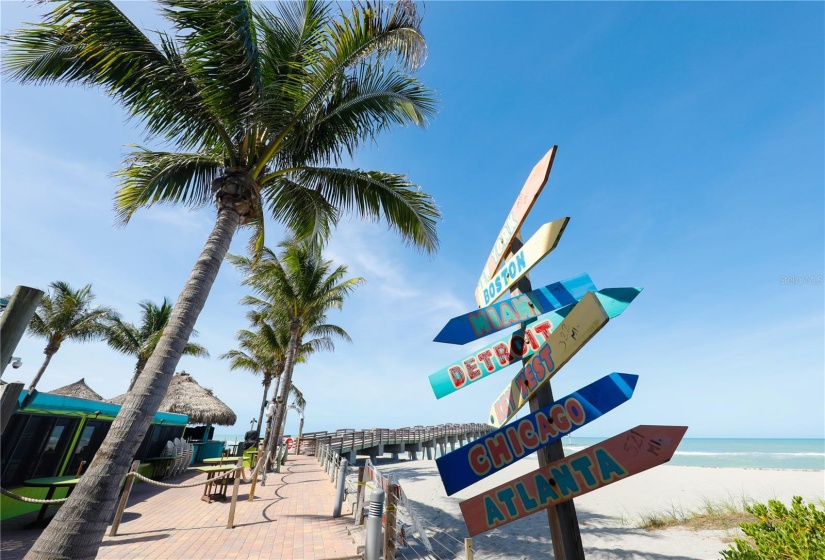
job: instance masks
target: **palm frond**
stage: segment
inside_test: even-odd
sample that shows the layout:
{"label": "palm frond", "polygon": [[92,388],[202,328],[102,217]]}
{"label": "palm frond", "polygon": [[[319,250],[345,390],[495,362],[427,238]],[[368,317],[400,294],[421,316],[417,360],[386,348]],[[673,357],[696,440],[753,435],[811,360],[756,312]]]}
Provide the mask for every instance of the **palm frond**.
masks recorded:
{"label": "palm frond", "polygon": [[3,58],[3,72],[21,83],[77,83],[88,86],[101,86],[108,94],[122,103],[132,117],[140,121],[149,135],[161,136],[189,149],[202,145],[212,146],[222,140],[227,150],[232,150],[227,135],[201,98],[193,80],[175,59],[174,43],[160,33],[159,46],[154,43],[109,0],[63,2],[45,16],[42,22],[12,32],[2,38],[8,49]]}
{"label": "palm frond", "polygon": [[[264,86],[261,75],[261,64],[255,19],[251,3],[246,0],[221,1],[185,0],[161,0],[163,14],[174,26],[183,51],[183,62],[189,75],[198,83],[200,96],[213,113],[223,122],[236,126],[246,121],[260,102]],[[239,134],[240,128],[233,131]]]}
{"label": "palm frond", "polygon": [[415,71],[426,58],[426,44],[420,31],[420,18],[417,14],[414,3],[409,0],[400,0],[392,6],[384,6],[380,2],[356,4],[349,17],[343,16],[337,20],[331,20],[322,48],[306,55],[312,57],[309,63],[312,71],[300,88],[294,88],[289,92],[301,102],[293,112],[291,120],[284,126],[279,126],[274,138],[268,142],[252,171],[254,176],[261,176],[264,169],[279,150],[298,123],[313,119],[325,102],[326,98],[340,85],[348,70],[371,57],[383,61],[393,59],[409,71]]}
{"label": "palm frond", "polygon": [[327,100],[310,121],[296,126],[289,146],[285,147],[289,158],[297,165],[314,165],[340,161],[345,154],[351,158],[363,143],[375,140],[379,134],[393,125],[403,126],[414,125],[424,127],[435,114],[436,102],[433,93],[415,78],[375,64],[365,62],[360,65],[354,76],[342,81],[342,85]]}
{"label": "palm frond", "polygon": [[[442,216],[431,196],[409,181],[406,176],[375,171],[367,171],[326,167],[305,167],[288,174],[294,184],[315,192],[330,205],[343,211],[357,214],[360,218],[372,220],[384,219],[390,227],[398,232],[404,242],[429,253],[434,253],[438,246],[436,222]],[[278,191],[277,182],[265,185],[262,195],[267,199],[269,205],[277,205],[283,195]]]}
{"label": "palm frond", "polygon": [[149,207],[156,203],[173,203],[192,208],[200,208],[212,200],[212,182],[222,170],[222,162],[217,155],[156,152],[142,148],[129,155],[125,161],[125,166],[114,174],[121,182],[115,197],[115,207],[117,219],[121,224],[126,224],[139,208]]}
{"label": "palm frond", "polygon": [[266,186],[265,204],[270,213],[279,217],[279,220],[299,238],[317,243],[321,243],[328,238],[334,225],[338,222],[339,213],[337,208],[323,197],[322,193],[308,189],[288,176],[280,176],[272,179]]}

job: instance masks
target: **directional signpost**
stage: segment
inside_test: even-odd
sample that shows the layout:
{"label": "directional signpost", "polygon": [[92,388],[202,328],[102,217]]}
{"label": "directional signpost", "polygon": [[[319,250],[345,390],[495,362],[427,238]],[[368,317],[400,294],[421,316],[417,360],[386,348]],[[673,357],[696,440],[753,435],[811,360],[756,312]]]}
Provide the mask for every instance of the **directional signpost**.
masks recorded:
{"label": "directional signpost", "polygon": [[475,311],[452,318],[435,337],[434,341],[455,344],[463,344],[539,316],[543,314],[577,302],[589,292],[596,289],[588,274],[583,274],[566,280],[550,284],[546,286],[499,302]]}
{"label": "directional signpost", "polygon": [[460,503],[460,507],[470,536],[474,536],[562,502],[566,501],[669,461],[688,427],[642,425],[613,437],[601,443],[543,467]]}
{"label": "directional signpost", "polygon": [[[584,560],[584,554],[573,498],[670,460],[687,427],[640,426],[565,458],[560,438],[579,427],[593,421],[631,398],[638,376],[615,372],[554,402],[550,380],[609,320],[620,315],[640,293],[642,288],[612,288],[597,290],[589,276],[584,274],[534,290],[530,286],[529,271],[557,246],[570,218],[546,223],[523,245],[520,228],[549,177],[556,151],[555,145],[533,169],[496,240],[475,289],[475,299],[480,309],[451,319],[436,336],[434,341],[462,345],[512,326],[517,329],[428,376],[436,398],[442,398],[522,359],[520,370],[490,408],[489,423],[497,429],[436,460],[448,496],[459,491],[535,452],[541,468],[459,504],[471,537],[533,513],[546,509],[555,560]],[[514,422],[507,424],[527,402],[532,413]],[[511,297],[497,302],[508,289]]]}
{"label": "directional signpost", "polygon": [[451,495],[491,475],[559,439],[578,428],[591,422],[630,399],[638,379],[636,375],[621,373],[613,373],[513,423],[498,429],[454,451],[436,459],[436,463],[447,494]]}
{"label": "directional signpost", "polygon": [[514,285],[548,254],[556,247],[570,219],[564,218],[543,225],[522,247],[504,262],[500,271],[496,273],[486,286],[476,288],[475,297],[479,307],[490,305],[507,290]]}
{"label": "directional signpost", "polygon": [[[575,304],[571,304],[542,316],[539,320],[529,324],[526,328],[520,328],[500,338],[430,375],[429,380],[436,398],[440,399],[479,380],[489,376],[520,360],[531,357],[552,332],[572,310]],[[638,288],[606,288],[594,293],[611,320],[621,314],[641,290]]]}

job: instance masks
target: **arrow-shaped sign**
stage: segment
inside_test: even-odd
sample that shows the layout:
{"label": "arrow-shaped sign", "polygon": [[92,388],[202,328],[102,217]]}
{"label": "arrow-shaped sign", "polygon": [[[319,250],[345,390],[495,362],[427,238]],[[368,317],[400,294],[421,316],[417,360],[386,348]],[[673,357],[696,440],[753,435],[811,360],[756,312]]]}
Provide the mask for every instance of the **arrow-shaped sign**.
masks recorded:
{"label": "arrow-shaped sign", "polygon": [[493,277],[483,284],[479,283],[475,292],[475,299],[480,307],[490,305],[510,287],[514,285],[539,262],[556,247],[570,219],[568,217],[545,224],[514,254],[505,261],[501,269]]}
{"label": "arrow-shaped sign", "polygon": [[584,274],[537,289],[499,302],[472,312],[452,318],[435,337],[434,341],[455,344],[463,344],[501,330],[578,301],[588,292],[597,289],[588,275]]}
{"label": "arrow-shaped sign", "polygon": [[447,494],[451,495],[550,444],[578,428],[598,418],[631,398],[638,379],[636,375],[621,373],[612,373],[547,406],[540,409],[516,422],[489,433],[470,443],[436,459],[437,466]]}
{"label": "arrow-shaped sign", "polygon": [[549,464],[534,471],[460,503],[460,507],[470,536],[474,536],[539,511],[662,464],[670,460],[688,428],[683,426],[665,426],[641,425],[582,451]]}
{"label": "arrow-shaped sign", "polygon": [[[616,316],[623,311],[641,290],[640,288],[627,288],[622,292],[613,291],[614,295],[621,295],[626,299],[620,300],[608,295],[589,293],[569,311],[563,322],[553,332],[519,372],[491,406],[489,423],[496,427],[502,426],[517,413],[541,385],[545,383],[567,363],[608,321],[611,316]],[[613,310],[608,313],[607,308]],[[601,304],[603,299],[606,305]]]}
{"label": "arrow-shaped sign", "polygon": [[483,285],[487,284],[506,254],[513,239],[518,232],[526,217],[541,192],[549,177],[557,147],[553,146],[535,166],[528,177],[495,242],[481,275],[478,284]]}
{"label": "arrow-shaped sign", "polygon": [[[497,372],[515,362],[532,356],[550,334],[572,310],[574,303],[551,312],[532,323],[526,328],[521,328],[483,347],[430,375],[429,380],[435,396],[439,399]],[[610,319],[619,315],[639,292],[639,288],[606,288],[595,293]]]}

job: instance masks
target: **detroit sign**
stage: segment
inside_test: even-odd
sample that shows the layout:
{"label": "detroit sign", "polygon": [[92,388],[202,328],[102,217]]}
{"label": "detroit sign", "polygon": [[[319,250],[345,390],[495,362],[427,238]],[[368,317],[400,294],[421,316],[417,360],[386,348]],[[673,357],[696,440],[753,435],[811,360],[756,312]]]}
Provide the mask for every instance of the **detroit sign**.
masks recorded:
{"label": "detroit sign", "polygon": [[627,401],[631,398],[638,379],[636,375],[614,372],[545,407],[540,409],[517,421],[491,432],[472,442],[436,459],[438,470],[447,495],[451,495],[491,475],[559,439],[581,426],[587,424]]}
{"label": "detroit sign", "polygon": [[[548,313],[526,327],[520,328],[456,361],[430,375],[429,380],[435,396],[439,399],[497,372],[517,361],[532,356],[541,345],[570,312],[575,304],[571,304]],[[621,314],[641,290],[637,288],[606,288],[596,292],[596,295],[611,320]]]}
{"label": "detroit sign", "polygon": [[670,460],[688,428],[683,426],[668,426],[640,425],[591,447],[545,466],[460,503],[460,507],[470,536],[474,536],[628,477],[664,463]]}

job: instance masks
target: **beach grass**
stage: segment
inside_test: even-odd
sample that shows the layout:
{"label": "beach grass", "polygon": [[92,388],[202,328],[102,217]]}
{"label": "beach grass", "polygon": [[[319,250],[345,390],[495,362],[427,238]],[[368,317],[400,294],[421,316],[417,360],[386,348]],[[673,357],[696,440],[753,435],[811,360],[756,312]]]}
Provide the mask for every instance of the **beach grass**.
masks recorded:
{"label": "beach grass", "polygon": [[669,510],[644,513],[640,515],[638,527],[651,530],[682,526],[698,530],[718,529],[722,530],[738,528],[742,523],[753,522],[756,518],[746,511],[746,506],[751,505],[756,502],[745,496],[737,497],[729,496],[723,499],[713,500],[705,498],[701,506],[697,509],[688,510],[678,506],[672,506]]}

